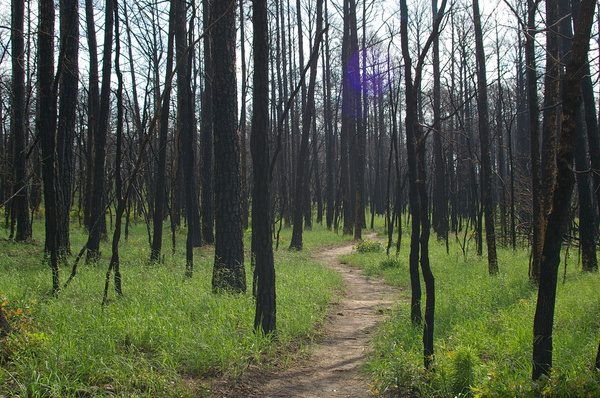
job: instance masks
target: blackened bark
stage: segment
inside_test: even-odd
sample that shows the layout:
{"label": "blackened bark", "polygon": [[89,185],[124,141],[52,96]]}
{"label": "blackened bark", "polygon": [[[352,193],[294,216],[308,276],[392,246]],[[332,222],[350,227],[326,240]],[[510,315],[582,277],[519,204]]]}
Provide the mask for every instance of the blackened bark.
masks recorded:
{"label": "blackened bark", "polygon": [[[589,69],[589,63],[586,62],[583,81],[582,82],[582,93],[585,109],[585,119],[591,166],[593,170],[600,170],[600,133],[596,113],[595,96],[594,98],[593,85]],[[593,173],[593,185],[596,196],[596,203],[600,204],[600,175],[597,173]],[[595,220],[597,226],[598,221],[598,214],[595,214]]]}
{"label": "blackened bark", "polygon": [[169,29],[169,34],[167,46],[166,81],[160,113],[158,153],[156,182],[155,187],[153,221],[153,233],[151,254],[150,261],[159,261],[161,253],[166,192],[166,172],[167,144],[169,128],[169,112],[171,93],[171,82],[169,78],[173,70],[173,53],[175,9],[175,0],[171,0],[170,8]]}
{"label": "blackened bark", "polygon": [[215,175],[215,252],[212,286],[215,291],[224,290],[235,292],[246,292],[246,285],[241,208],[240,203],[240,181],[239,138],[237,134],[237,93],[235,63],[235,50],[236,0],[230,1],[215,1],[212,13],[215,22],[211,37],[212,41],[211,50],[214,70],[213,81],[213,99]]}
{"label": "blackened bark", "polygon": [[272,228],[270,208],[270,162],[268,137],[269,129],[269,106],[268,97],[269,83],[268,74],[269,58],[267,4],[267,0],[255,0],[253,4],[253,24],[254,28],[253,45],[254,56],[253,97],[253,108],[251,138],[251,151],[253,166],[252,212],[252,249],[254,265],[254,279],[256,283],[256,308],[254,326],[255,330],[261,330],[266,335],[276,330],[276,298],[275,273],[272,242]]}
{"label": "blackened bark", "polygon": [[248,91],[247,84],[246,47],[245,30],[244,25],[245,21],[244,8],[244,0],[239,0],[240,26],[239,28],[240,36],[241,90],[241,100],[240,123],[238,128],[240,144],[240,180],[241,204],[242,226],[243,230],[248,229],[249,212],[247,164],[246,137],[247,139],[247,114],[246,110],[247,92]]}
{"label": "blackened bark", "polygon": [[483,38],[478,0],[473,0],[473,6],[475,34],[478,92],[477,99],[479,115],[478,120],[479,133],[481,146],[481,171],[482,187],[481,191],[485,220],[485,225],[489,273],[493,275],[498,273],[498,266],[496,250],[495,222],[494,218],[495,208],[493,201],[493,195],[491,149],[489,135],[489,118],[485,58],[485,54],[483,44]]}
{"label": "blackened bark", "polygon": [[[401,38],[402,52],[405,63],[406,101],[407,105],[406,114],[406,124],[407,152],[412,151],[412,172],[410,168],[411,159],[409,156],[409,181],[411,188],[410,192],[412,223],[418,223],[418,228],[413,227],[411,234],[411,261],[419,261],[423,275],[426,291],[426,302],[423,329],[423,356],[425,369],[431,369],[434,358],[434,347],[433,343],[435,314],[435,280],[430,265],[428,246],[430,234],[430,224],[428,210],[425,152],[426,148],[426,137],[422,132],[418,120],[418,97],[417,92],[421,85],[422,73],[426,55],[434,39],[439,33],[439,28],[446,4],[446,0],[443,0],[439,10],[434,15],[434,20],[432,31],[419,56],[416,68],[414,81],[412,80],[411,59],[408,46],[408,13],[406,0],[401,0],[400,4],[401,12]],[[412,287],[413,273],[411,269],[411,289]],[[420,300],[419,302],[418,314],[420,317]],[[415,321],[411,310],[411,320]],[[413,292],[413,304],[415,299]]]}
{"label": "blackened bark", "polygon": [[12,69],[11,125],[11,133],[13,145],[13,157],[14,171],[12,209],[17,226],[15,240],[22,241],[30,239],[32,235],[28,209],[28,198],[26,184],[26,162],[25,145],[26,141],[25,118],[25,69],[24,65],[25,59],[24,34],[24,0],[13,0],[11,17]]}
{"label": "blackened bark", "polygon": [[79,9],[77,0],[60,0],[60,39],[61,45],[60,50],[59,111],[57,142],[58,190],[57,194],[58,226],[58,245],[59,255],[65,255],[70,253],[70,211],[71,207],[74,165],[74,156],[73,152],[75,135],[76,109],[78,98],[78,81],[79,77],[78,68],[79,46]]}
{"label": "blackened bark", "polygon": [[351,3],[355,0],[344,0],[344,27],[342,45],[342,110],[340,140],[340,183],[343,217],[343,234],[348,235],[352,234],[354,229],[354,199],[352,195],[351,184],[352,177],[351,166],[352,163],[349,158],[349,151],[356,135],[356,115],[358,111],[356,104],[356,93],[349,81],[349,70],[348,66],[351,55],[357,51],[358,44],[352,40],[357,36],[351,32],[357,27],[351,23],[352,16],[351,9],[352,11]]}
{"label": "blackened bark", "polygon": [[[432,218],[433,224],[433,228],[436,233],[439,240],[448,241],[448,208],[447,201],[445,167],[442,142],[441,119],[441,86],[439,50],[439,37],[435,37],[433,44],[432,52],[433,58],[432,62],[433,72],[433,154],[434,159],[433,188],[432,194],[433,208]],[[437,13],[437,0],[432,0],[432,8],[434,15]]]}
{"label": "blackened bark", "polygon": [[105,196],[104,165],[106,153],[106,140],[109,128],[110,108],[110,85],[112,62],[112,53],[114,18],[114,0],[106,0],[105,23],[103,58],[102,80],[100,98],[100,105],[98,123],[95,130],[94,135],[93,185],[90,216],[91,226],[87,246],[88,251],[87,256],[87,261],[96,261],[100,255],[100,240],[106,236],[105,206]]}
{"label": "blackened bark", "polygon": [[188,59],[186,25],[186,2],[178,0],[176,4],[175,33],[176,57],[178,61],[177,74],[177,100],[178,110],[177,127],[180,137],[180,149],[183,173],[185,196],[185,203],[188,229],[186,243],[186,276],[191,278],[193,270],[193,258],[194,236],[199,230],[199,224],[198,209],[195,205],[196,188],[194,169],[194,144],[192,104],[192,95],[190,83],[191,72]]}
{"label": "blackened bark", "polygon": [[[201,164],[201,185],[202,189],[201,204],[202,234],[205,242],[209,244],[214,244],[214,200],[213,177],[213,128],[212,105],[212,85],[213,71],[210,46],[211,42],[210,38],[211,32],[206,30],[203,42],[204,44],[204,90],[202,98],[201,123],[201,151],[202,155],[200,160]],[[206,29],[210,22],[210,18],[211,0],[204,0],[203,5],[204,25]]]}
{"label": "blackened bark", "polygon": [[541,255],[543,244],[543,232],[545,220],[543,213],[541,178],[539,116],[537,86],[537,77],[535,55],[535,21],[538,1],[528,0],[527,20],[525,48],[526,73],[527,95],[529,121],[530,141],[532,207],[532,255],[531,266],[529,272],[529,277],[532,282],[539,283]]}
{"label": "blackened bark", "polygon": [[111,271],[114,271],[115,291],[119,296],[123,295],[121,282],[119,245],[121,236],[123,215],[126,208],[126,198],[123,192],[123,184],[121,172],[122,168],[123,124],[123,116],[124,112],[123,101],[123,77],[120,68],[120,46],[118,8],[115,0],[114,1],[115,41],[115,72],[117,76],[118,83],[117,92],[117,115],[116,138],[115,169],[115,193],[117,204],[115,219],[115,225],[111,248],[111,257],[108,270],[106,274],[104,292],[102,305],[106,305],[108,298],[108,290],[110,279]]}
{"label": "blackened bark", "polygon": [[419,241],[421,226],[421,218],[419,200],[419,195],[417,185],[418,178],[417,174],[416,141],[414,129],[416,122],[416,100],[413,100],[414,94],[414,89],[412,75],[412,61],[409,50],[408,43],[408,10],[406,4],[406,0],[401,0],[401,36],[402,52],[405,65],[405,70],[406,112],[405,122],[409,187],[409,201],[411,220],[411,239],[409,257],[409,267],[411,286],[411,321],[414,326],[422,324],[421,301],[421,290],[419,268]]}
{"label": "blackened bark", "polygon": [[534,318],[533,337],[533,362],[532,379],[536,380],[545,375],[549,375],[552,365],[552,356],[553,342],[552,338],[558,270],[563,236],[568,217],[574,183],[574,179],[572,170],[574,141],[577,127],[577,114],[581,105],[580,85],[583,74],[586,57],[589,48],[590,34],[596,0],[582,0],[580,14],[577,20],[571,57],[566,67],[562,95],[562,126],[557,155],[557,172],[551,199],[551,211],[548,216],[547,227],[545,231],[538,296]]}
{"label": "blackened bark", "polygon": [[90,60],[89,65],[89,78],[87,119],[86,158],[86,175],[84,193],[84,224],[89,232],[92,228],[91,212],[93,192],[94,166],[94,138],[98,127],[99,107],[99,77],[96,32],[96,25],[94,19],[94,10],[92,0],[85,0],[86,24],[89,53]]}
{"label": "blackened bark", "polygon": [[579,230],[580,246],[582,258],[582,269],[586,271],[594,271],[598,269],[598,265],[596,253],[596,227],[590,176],[588,172],[590,166],[587,156],[588,153],[586,139],[586,132],[583,106],[577,116],[577,129],[575,135],[575,166],[578,171],[576,177],[579,205]]}
{"label": "blackened bark", "polygon": [[[330,62],[329,39],[328,30],[325,33],[324,47],[323,68],[324,82],[323,86],[325,95],[324,100],[325,140],[326,156],[325,155],[326,169],[326,228],[332,230],[335,208],[334,169],[335,161],[335,147],[336,139],[333,130],[333,115],[331,103],[331,69]],[[325,1],[324,13],[325,25],[328,26],[328,15],[326,2]]]}
{"label": "blackened bark", "polygon": [[[596,193],[596,198],[600,200],[600,176],[594,172],[591,179],[587,171],[591,164],[592,171],[600,169],[600,140],[597,121],[595,103],[587,53],[581,86],[583,105],[583,114],[580,129],[576,139],[577,143],[582,142],[584,146],[587,140],[587,151],[576,148],[576,165],[578,170],[586,172],[577,174],[578,190],[580,185],[580,177],[582,177],[581,182],[586,190],[583,204],[580,197],[580,235],[582,254],[582,267],[584,271],[594,272],[598,270],[596,247],[598,236],[598,216],[594,211],[593,196],[591,191],[593,187]],[[579,1],[574,1],[573,6],[573,19],[577,20],[579,13]],[[578,158],[586,164],[577,164]],[[586,136],[581,136],[585,130]],[[587,156],[589,152],[589,163]]]}
{"label": "blackened bark", "polygon": [[57,206],[56,183],[56,92],[54,82],[54,25],[55,15],[54,2],[50,0],[40,0],[39,5],[38,51],[38,106],[37,129],[41,137],[42,149],[42,169],[45,204],[45,248],[49,258],[52,275],[52,292],[56,293],[60,290],[59,280],[57,234]]}
{"label": "blackened bark", "polygon": [[315,112],[315,92],[317,69],[317,56],[322,36],[322,0],[318,0],[317,5],[317,33],[311,54],[310,65],[311,70],[310,74],[306,106],[303,113],[302,128],[300,147],[297,160],[297,165],[293,211],[293,228],[290,249],[302,250],[303,215],[304,211],[305,195],[305,191],[309,190],[305,180],[310,177],[307,171],[307,161],[309,154],[309,140],[310,130],[312,126],[312,119]]}

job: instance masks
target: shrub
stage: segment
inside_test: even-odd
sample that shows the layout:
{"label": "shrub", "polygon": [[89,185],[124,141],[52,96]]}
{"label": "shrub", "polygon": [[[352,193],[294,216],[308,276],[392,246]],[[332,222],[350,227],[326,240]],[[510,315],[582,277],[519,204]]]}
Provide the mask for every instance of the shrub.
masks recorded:
{"label": "shrub", "polygon": [[376,241],[370,240],[364,240],[364,241],[358,244],[355,248],[357,252],[362,253],[376,253],[381,252],[383,251],[383,247],[381,243]]}
{"label": "shrub", "polygon": [[399,268],[401,265],[400,260],[396,257],[387,257],[387,258],[382,261],[381,260],[380,267],[384,269],[389,268]]}

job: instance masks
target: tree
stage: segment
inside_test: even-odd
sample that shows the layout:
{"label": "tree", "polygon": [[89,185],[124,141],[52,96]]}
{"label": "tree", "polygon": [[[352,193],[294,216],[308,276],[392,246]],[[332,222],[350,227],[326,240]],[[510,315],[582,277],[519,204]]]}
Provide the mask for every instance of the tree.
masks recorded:
{"label": "tree", "polygon": [[266,335],[276,330],[276,297],[275,274],[272,241],[270,167],[269,144],[268,140],[269,124],[269,83],[268,76],[269,58],[267,4],[267,0],[255,0],[253,4],[253,25],[254,29],[253,44],[254,55],[253,92],[253,107],[251,137],[251,152],[253,168],[252,207],[252,260],[254,264],[254,276],[256,303],[254,326],[256,330],[261,330]]}
{"label": "tree", "polygon": [[186,32],[186,2],[178,0],[175,7],[175,32],[176,56],[178,64],[177,71],[177,103],[178,107],[177,128],[180,137],[179,142],[180,159],[183,172],[188,232],[186,242],[186,276],[191,277],[193,269],[193,256],[194,238],[195,232],[200,232],[198,209],[195,203],[196,187],[194,169],[194,128],[192,108],[191,75],[188,54],[188,44]]}
{"label": "tree", "polygon": [[13,156],[14,162],[14,176],[13,193],[14,197],[12,201],[14,216],[17,221],[17,230],[15,239],[19,241],[29,240],[32,236],[31,225],[29,218],[27,189],[26,184],[26,162],[25,145],[26,141],[25,118],[25,69],[24,65],[25,59],[24,32],[24,0],[13,0],[11,17],[12,69],[11,123],[11,132],[14,148]]}
{"label": "tree", "polygon": [[123,191],[123,184],[121,172],[122,160],[123,122],[124,115],[123,98],[123,77],[120,68],[120,38],[117,0],[113,0],[115,1],[113,12],[114,12],[115,44],[115,72],[117,76],[118,83],[117,92],[117,115],[116,138],[115,169],[115,193],[117,204],[115,222],[115,226],[111,248],[111,258],[105,280],[105,285],[102,305],[106,305],[108,298],[108,290],[111,271],[115,272],[115,291],[119,296],[123,296],[120,269],[120,257],[119,248],[122,226],[122,217],[126,207],[126,198]]}
{"label": "tree", "polygon": [[477,80],[478,92],[477,99],[479,115],[478,120],[479,132],[481,148],[482,186],[481,192],[485,216],[485,222],[486,238],[488,253],[488,261],[489,273],[493,275],[498,273],[498,267],[496,251],[495,223],[494,218],[495,209],[493,201],[492,167],[491,160],[491,145],[489,137],[489,120],[487,90],[487,83],[485,61],[485,54],[483,44],[483,38],[478,0],[473,0],[473,13],[475,28],[476,60],[477,64]]}
{"label": "tree", "polygon": [[214,218],[213,162],[213,132],[212,99],[213,94],[212,87],[212,79],[213,71],[211,55],[211,47],[210,31],[206,29],[210,23],[211,8],[212,0],[203,0],[203,5],[204,25],[205,29],[203,42],[204,46],[204,91],[202,95],[201,123],[201,156],[200,160],[201,164],[201,187],[202,195],[201,199],[202,225],[202,235],[206,243],[210,244],[214,244]]}
{"label": "tree", "polygon": [[92,0],[85,0],[86,25],[89,54],[90,60],[89,64],[88,89],[87,120],[87,136],[86,143],[87,147],[86,156],[86,169],[84,203],[84,223],[89,232],[94,224],[91,219],[91,213],[93,192],[94,160],[94,138],[98,127],[99,99],[99,77],[96,32],[96,26],[94,20],[94,10]]}
{"label": "tree", "polygon": [[541,257],[543,242],[543,235],[545,219],[543,211],[541,179],[541,167],[539,151],[540,142],[539,125],[539,112],[537,88],[537,77],[535,55],[535,18],[537,11],[537,6],[539,2],[534,0],[528,0],[527,15],[527,22],[525,30],[525,36],[526,38],[525,47],[527,97],[529,116],[530,144],[531,172],[532,210],[532,264],[530,268],[530,281],[539,282]]}
{"label": "tree", "polygon": [[94,141],[93,146],[94,150],[93,167],[93,183],[90,213],[90,219],[91,225],[87,245],[87,261],[96,261],[100,255],[100,240],[106,235],[105,214],[105,183],[104,178],[105,170],[106,142],[109,126],[110,110],[110,93],[112,62],[112,53],[114,18],[114,0],[106,0],[105,17],[104,43],[102,69],[102,79],[100,97],[100,104],[97,125],[94,130]]}
{"label": "tree", "polygon": [[[156,191],[154,197],[153,228],[153,232],[151,256],[151,261],[159,261],[162,248],[162,238],[166,191],[165,183],[166,179],[167,145],[169,126],[169,110],[171,95],[171,85],[169,81],[164,91],[160,112],[159,133],[158,154],[156,174]],[[166,79],[169,79],[173,70],[173,52],[175,13],[175,1],[170,1],[170,12],[167,49]]]}
{"label": "tree", "polygon": [[322,36],[322,25],[323,21],[322,14],[323,3],[322,0],[317,0],[317,28],[313,50],[311,54],[310,65],[311,70],[308,88],[307,99],[303,113],[301,141],[297,161],[297,168],[296,173],[293,215],[293,231],[289,249],[302,250],[303,217],[305,201],[305,192],[309,190],[305,181],[310,178],[306,165],[309,153],[309,137],[315,111],[315,91],[318,62],[317,56]]}
{"label": "tree", "polygon": [[60,5],[60,36],[59,83],[58,89],[59,101],[59,112],[57,140],[57,155],[58,177],[57,193],[58,227],[58,249],[61,256],[70,253],[70,212],[71,208],[74,164],[73,152],[76,122],[76,110],[78,98],[78,85],[79,75],[78,68],[79,46],[79,11],[78,0],[61,0]]}
{"label": "tree", "polygon": [[411,305],[411,319],[413,323],[423,321],[423,349],[424,367],[429,370],[433,362],[434,350],[433,342],[435,314],[435,280],[430,265],[428,245],[430,233],[430,228],[426,179],[426,164],[425,159],[426,137],[422,132],[418,119],[418,93],[420,89],[425,58],[433,42],[435,36],[439,35],[439,29],[447,1],[443,0],[438,11],[433,5],[434,17],[432,30],[419,55],[416,66],[414,81],[412,77],[412,62],[408,46],[408,12],[406,0],[401,0],[400,4],[401,12],[401,38],[402,52],[405,64],[406,116],[406,133],[407,159],[409,168],[410,198],[410,204],[412,219],[410,262],[411,274],[411,289],[416,290],[420,293],[420,284],[417,267],[419,262],[422,270],[426,293],[426,305],[424,319],[420,319],[420,296],[418,300],[413,290]]}
{"label": "tree", "polygon": [[211,52],[214,70],[213,79],[213,123],[215,167],[215,253],[212,285],[214,290],[226,290],[234,292],[245,292],[246,286],[241,208],[240,201],[240,180],[239,141],[237,133],[237,100],[235,60],[235,42],[236,0],[229,1],[215,1],[212,13],[214,23],[211,38]]}
{"label": "tree", "polygon": [[533,330],[533,362],[532,379],[536,380],[545,375],[549,375],[552,365],[552,354],[553,344],[552,333],[554,317],[558,271],[563,235],[566,226],[574,183],[572,168],[574,156],[573,152],[575,135],[577,130],[577,121],[579,109],[582,101],[580,87],[589,46],[591,28],[596,0],[582,0],[579,15],[576,21],[571,56],[567,64],[563,80],[562,101],[562,112],[561,116],[562,124],[556,159],[557,163],[557,172],[551,198],[551,209],[544,234],[544,243],[541,260],[540,276]]}
{"label": "tree", "polygon": [[348,236],[354,232],[355,214],[355,193],[352,189],[354,183],[353,179],[354,161],[349,156],[351,148],[355,144],[357,124],[357,112],[361,111],[357,98],[358,92],[351,86],[350,75],[355,71],[351,68],[350,59],[358,50],[356,14],[356,7],[355,0],[344,0],[344,26],[342,42],[342,109],[340,141],[340,184],[343,214],[343,233]]}
{"label": "tree", "polygon": [[57,236],[58,227],[57,222],[56,161],[56,92],[54,76],[54,27],[55,15],[54,2],[50,0],[40,0],[39,7],[38,48],[38,100],[37,131],[41,138],[42,148],[42,164],[45,210],[45,249],[49,259],[52,273],[52,291],[55,295],[60,290],[59,278]]}
{"label": "tree", "polygon": [[[432,56],[433,78],[433,147],[434,165],[432,199],[433,204],[432,223],[439,240],[448,240],[448,212],[445,169],[443,148],[442,143],[441,118],[441,82],[440,69],[439,38],[437,35],[433,41]],[[437,1],[432,1],[432,5],[434,16],[437,12]]]}

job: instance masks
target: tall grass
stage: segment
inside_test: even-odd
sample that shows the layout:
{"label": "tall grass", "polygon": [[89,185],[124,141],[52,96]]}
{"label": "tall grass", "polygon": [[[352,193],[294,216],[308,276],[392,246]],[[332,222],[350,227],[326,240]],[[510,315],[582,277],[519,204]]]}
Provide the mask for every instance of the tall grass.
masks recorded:
{"label": "tall grass", "polygon": [[[222,374],[238,375],[251,363],[258,363],[281,353],[317,332],[316,326],[324,317],[327,306],[341,286],[341,280],[334,272],[311,261],[308,253],[279,250],[276,254],[278,312],[277,340],[266,339],[253,331],[254,301],[250,292],[244,295],[213,294],[211,290],[212,266],[213,259],[210,248],[196,249],[194,276],[190,279],[184,278],[185,255],[181,246],[173,256],[165,245],[165,261],[161,264],[148,265],[149,251],[144,225],[135,225],[132,234],[121,246],[124,297],[112,295],[108,305],[101,307],[104,280],[109,254],[108,242],[102,247],[103,259],[96,265],[80,265],[79,273],[70,286],[55,297],[50,296],[50,271],[43,263],[43,239],[29,243],[16,243],[5,239],[0,242],[0,302],[19,332],[0,341],[0,395],[28,397],[125,396],[201,396],[208,393],[210,377]],[[321,242],[342,241],[340,237],[319,227],[305,234],[307,247],[315,247]],[[84,233],[74,228],[73,249],[85,240]],[[71,270],[65,266],[61,268],[63,281]],[[179,232],[178,241],[183,245],[184,232]],[[247,273],[250,284],[252,271],[248,265]]]}
{"label": "tall grass", "polygon": [[384,254],[370,253],[362,254],[356,253],[343,259],[351,264],[362,267],[366,274],[383,276],[389,283],[402,287],[397,308],[392,317],[383,324],[375,342],[375,352],[369,361],[368,368],[376,382],[378,390],[394,390],[400,394],[449,397],[468,395],[509,397],[514,396],[600,396],[600,375],[592,366],[600,337],[600,296],[597,289],[600,279],[598,274],[581,273],[577,267],[576,253],[572,248],[565,280],[558,287],[554,335],[554,372],[550,380],[534,383],[530,381],[531,365],[532,327],[537,291],[528,280],[529,250],[498,249],[500,274],[492,277],[487,273],[487,260],[467,251],[465,256],[457,244],[451,243],[448,255],[444,243],[430,242],[430,260],[436,280],[435,372],[427,373],[422,370],[422,329],[413,327],[410,322],[410,286],[408,268],[409,238],[405,238],[399,258],[387,258]]}

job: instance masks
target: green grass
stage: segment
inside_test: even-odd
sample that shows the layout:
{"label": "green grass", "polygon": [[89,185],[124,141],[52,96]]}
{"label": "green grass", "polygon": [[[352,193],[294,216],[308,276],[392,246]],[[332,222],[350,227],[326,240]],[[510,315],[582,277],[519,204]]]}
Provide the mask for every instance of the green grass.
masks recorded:
{"label": "green grass", "polygon": [[500,275],[488,276],[486,258],[477,257],[471,249],[464,257],[459,246],[451,242],[449,255],[444,244],[436,242],[433,235],[430,244],[430,260],[436,280],[435,373],[422,371],[422,328],[410,326],[410,286],[408,268],[409,238],[405,236],[399,258],[389,258],[383,253],[355,253],[343,259],[349,263],[363,268],[365,274],[382,276],[389,284],[403,287],[397,308],[390,319],[383,323],[375,343],[375,352],[369,360],[368,368],[379,391],[392,389],[400,394],[414,394],[427,397],[453,397],[460,394],[496,397],[531,396],[600,396],[600,373],[591,370],[600,338],[600,296],[597,289],[600,282],[600,274],[581,273],[578,269],[575,249],[571,249],[564,285],[562,281],[564,261],[561,265],[554,333],[554,372],[550,380],[538,383],[531,382],[532,328],[537,291],[528,281],[529,250],[498,249]]}
{"label": "green grass", "polygon": [[[111,291],[109,305],[101,306],[105,275],[110,251],[108,243],[103,243],[101,261],[95,265],[80,264],[79,273],[70,286],[55,297],[50,296],[51,281],[49,269],[43,263],[43,233],[40,229],[40,221],[36,220],[35,242],[17,243],[3,239],[0,243],[0,302],[19,332],[0,342],[0,395],[28,397],[122,396],[132,397],[201,396],[208,394],[208,382],[211,377],[224,374],[236,377],[251,363],[266,363],[295,350],[316,333],[330,303],[341,289],[341,278],[334,272],[311,261],[307,252],[292,252],[280,249],[276,254],[278,313],[277,341],[272,341],[253,332],[254,301],[250,293],[239,295],[211,293],[212,259],[210,248],[196,249],[193,279],[184,278],[185,256],[181,246],[175,255],[170,254],[169,238],[165,236],[165,261],[161,264],[148,265],[149,250],[145,226],[141,223],[134,225],[131,236],[120,246],[124,296],[118,298]],[[348,240],[315,225],[315,231],[305,233],[305,246],[309,248]],[[73,226],[72,250],[77,252],[85,240],[85,234]],[[71,270],[68,266],[61,266],[62,284]],[[179,231],[178,244],[184,245],[184,231]],[[252,272],[247,266],[248,283]],[[292,234],[285,229],[285,236]]]}

